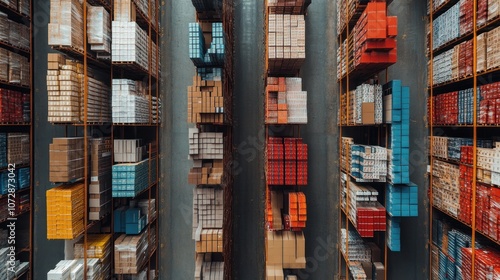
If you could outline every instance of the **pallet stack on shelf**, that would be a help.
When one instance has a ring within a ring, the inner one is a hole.
[[[385,70],[385,79],[380,78],[384,74],[383,70],[397,62],[397,17],[388,15],[387,7],[390,1],[366,1],[345,0],[337,2],[338,39],[339,47],[337,52],[339,63],[337,75],[341,94],[338,121],[342,138],[339,142],[340,158],[340,186],[341,208],[339,212],[340,226],[340,246],[339,271],[342,279],[387,279],[388,251],[401,252],[401,218],[418,216],[418,187],[410,181],[409,151],[410,137],[410,90],[398,80],[389,81]]]
[[[265,169],[266,179],[266,245],[266,279],[296,279],[297,270],[305,269],[306,265],[305,246],[305,237],[303,231],[307,224],[307,199],[301,188],[307,186],[308,156],[308,147],[300,136],[300,125],[307,125],[307,92],[302,89],[302,80],[299,76],[301,66],[305,59],[305,16],[306,10],[311,1],[270,1],[266,1],[267,11],[266,69],[267,73],[265,99],[266,149]],[[275,132],[278,125],[284,125],[279,133]]]
[[[192,237],[195,243],[196,259],[194,279],[231,279],[231,245],[230,240],[231,230],[232,174],[230,165],[232,154],[232,119],[231,115],[232,77],[232,10],[233,4],[225,0],[210,0],[196,1],[192,0],[193,5],[196,9],[197,22],[189,23],[189,56],[196,68],[192,85],[187,88],[188,105],[187,110],[188,122],[196,126],[189,128],[189,158],[193,160],[193,165],[188,175],[188,184],[195,185],[193,192],[193,226]]]
[[[0,271],[0,279],[32,279],[33,247],[33,210],[33,182],[32,178],[33,168],[32,148],[33,144],[32,107],[33,96],[32,83],[33,58],[32,53],[33,48],[32,35],[32,1],[16,0],[0,2],[0,177],[1,181],[0,186],[0,226],[2,226],[0,248],[0,261],[6,264]],[[15,245],[7,236],[14,236]],[[16,260],[8,265],[8,261],[15,260]]]
[[[497,220],[500,182],[498,164],[499,155],[497,138],[498,128],[498,101],[499,65],[498,54],[500,50],[497,43],[500,27],[498,1],[450,0],[452,1],[428,1],[429,24],[428,55],[429,59],[428,120],[430,128],[429,169],[430,216],[432,237],[430,255],[431,279],[483,279],[487,277],[498,278],[500,239],[498,235],[498,225]]]
[[[48,279],[65,279],[69,276],[79,279],[128,279],[133,276],[142,279],[157,279],[159,265],[157,219],[159,180],[159,154],[158,150],[161,104],[159,89],[159,25],[158,21],[159,3],[155,1],[128,0],[124,1],[93,1],[55,0],[50,2],[50,17],[48,43],[56,51],[47,55],[48,122],[66,127],[64,137],[54,138],[50,148],[50,180],[53,185],[47,192],[47,239],[65,239],[73,248],[74,254],[68,255],[47,274]],[[136,258],[135,266],[129,261]]]

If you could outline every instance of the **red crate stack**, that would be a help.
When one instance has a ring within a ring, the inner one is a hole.
[[[471,31],[472,31],[473,21],[473,1],[461,1],[460,4],[460,34],[465,34]]]
[[[488,0],[478,0],[477,7],[477,25],[480,26],[481,26],[487,22],[488,12]]]
[[[461,146],[460,159],[460,163],[468,165],[472,165],[473,163],[473,147],[471,146]]]
[[[492,273],[496,269],[500,268],[500,254],[498,251],[490,249],[475,249],[475,279],[480,280],[484,280],[491,279]],[[472,279],[472,248],[462,248],[462,273],[463,279]]]
[[[386,7],[386,2],[370,2],[362,14],[354,29],[354,67],[360,69],[370,68],[371,66],[390,65],[397,61],[397,46],[395,37],[397,36],[397,17],[393,16],[387,16]]]
[[[500,82],[496,82],[480,86],[480,92],[481,100],[479,106],[479,118],[478,122],[481,124],[496,124],[500,123]]]
[[[449,92],[451,93],[441,94],[434,97],[434,105],[433,120],[434,124],[458,124],[458,92]]]
[[[0,122],[24,122],[23,113],[23,105],[27,99],[29,103],[29,96],[20,92],[9,90],[4,89],[0,89]]]
[[[386,231],[386,213],[385,208],[381,206],[375,207],[357,207],[356,216],[356,228],[361,237],[374,237],[374,231]]]
[[[491,189],[490,205],[489,226],[489,230],[488,235],[495,240],[499,240],[499,235],[500,231],[499,227],[500,209],[500,189],[494,187],[492,188]]]
[[[477,183],[476,188],[476,228],[480,231],[487,233],[489,230],[489,223],[490,201],[490,188],[483,184]]]
[[[460,164],[460,177],[459,181],[460,185],[460,206],[458,215],[458,219],[470,225],[472,222],[472,190],[473,168],[467,165]],[[464,149],[462,149],[462,155]]]
[[[267,173],[269,185],[287,185],[291,186],[293,185],[302,186],[307,185],[307,144],[304,144],[300,138],[274,138],[270,137],[268,144],[268,166]]]

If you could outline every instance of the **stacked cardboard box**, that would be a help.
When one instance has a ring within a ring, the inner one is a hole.
[[[112,61],[115,63],[134,63],[145,71],[149,70],[148,63],[149,56],[148,47],[148,34],[134,21],[117,21],[115,16],[115,19],[112,23]]]
[[[198,128],[189,128],[189,155],[191,159],[196,160],[210,160],[223,159],[223,148],[224,144],[223,139],[223,133],[213,132],[200,132]]]
[[[267,180],[269,185],[294,185],[303,186],[307,185],[307,158],[308,160],[307,144],[303,143],[301,138],[280,138],[272,137],[268,139],[267,150]]]
[[[269,0],[266,6],[270,8],[270,12],[274,14],[299,14],[303,13],[306,7],[306,0]]]
[[[149,187],[149,158],[139,162],[134,163],[130,163],[116,164],[112,166],[112,197],[134,197],[140,192]]]
[[[348,62],[347,64],[348,56],[346,55],[347,51],[347,40],[344,40],[340,45],[338,49],[337,50],[337,65],[338,63],[337,70],[337,79],[339,79],[345,75],[346,75],[348,66],[347,68]]]
[[[351,151],[350,168],[351,175],[355,178],[357,182],[386,182],[388,170],[387,165],[388,151],[385,147],[362,145],[355,144],[350,146]]]
[[[305,20],[303,15],[275,14],[269,14],[268,43],[268,71],[272,74],[295,74],[300,68],[305,59]]]
[[[203,160],[194,160],[194,167],[190,169],[190,173],[188,175],[188,183],[194,185],[218,185],[222,183],[222,178],[224,166],[222,160],[214,160],[204,163]]]
[[[397,62],[397,45],[395,37],[397,36],[397,17],[393,16],[387,16],[387,6],[385,2],[369,2],[365,8],[354,28],[354,46],[353,50],[354,56],[354,63],[353,67],[359,69],[371,69],[374,67],[388,66]]]
[[[353,104],[352,109],[351,107],[352,112],[346,112],[349,117],[349,123],[364,124],[381,124],[383,120],[383,108],[382,87],[381,85],[361,84],[356,89],[354,92],[350,92],[350,98],[349,102]]]
[[[393,252],[400,252],[401,250],[401,226],[400,228],[401,219],[396,217],[392,217],[390,215],[387,219],[387,247]]]
[[[104,7],[94,6],[88,6],[87,17],[87,31],[88,41],[91,50],[108,54],[111,52],[111,33],[110,14],[106,11]]]
[[[195,269],[195,273],[194,280],[224,280],[224,262],[220,261],[216,261],[215,257],[213,258],[211,253],[197,254],[196,257]]]
[[[84,177],[84,160],[85,156],[84,151],[84,139],[80,137],[75,137],[73,138],[54,138],[52,143],[49,146],[50,174],[49,181],[54,182],[68,182],[79,179]]]
[[[201,23],[195,22],[193,23],[189,23],[189,56],[196,67],[220,67],[224,65],[225,49],[223,26],[221,22],[217,22],[209,23],[205,22]]]
[[[391,118],[390,151],[388,177],[391,182],[395,184],[406,184],[410,183],[409,149],[410,145],[410,94],[409,87],[405,87],[401,86],[401,81],[395,79],[384,86],[384,92],[386,96],[391,96],[391,105],[390,112]]]
[[[87,246],[85,250],[84,241],[82,238],[74,245],[74,258],[82,261],[85,256],[84,250],[88,259],[87,268],[87,279],[108,279],[111,271],[111,261],[112,247],[111,240],[112,236],[109,234],[89,234],[87,237]]]
[[[500,1],[496,0],[488,0],[488,17],[487,15],[488,21],[490,21],[500,16]]]
[[[147,218],[146,220],[149,222],[156,218],[157,213],[156,206],[156,200],[154,199],[142,199],[137,202],[137,206],[141,209],[141,214],[146,216]],[[153,233],[154,232],[150,233],[153,234]]]
[[[378,193],[374,188],[367,186],[362,186],[358,185],[353,182],[349,182],[348,192],[349,190],[349,217],[359,233],[363,237],[373,237],[375,231],[386,231],[386,210],[381,204],[377,202],[377,197]]]
[[[487,47],[486,45],[487,70],[491,69],[496,68],[500,65],[500,51],[497,47],[500,40],[500,28],[496,28],[488,32],[486,41]]]
[[[28,58],[22,55],[2,49],[1,54],[7,56],[0,59],[0,79],[1,79],[10,83],[17,84],[24,86],[29,86],[31,82],[30,73],[30,64]]]
[[[462,15],[460,2],[471,2],[469,1],[460,1],[454,5],[450,8],[444,13],[438,17],[433,21],[433,44],[432,48],[435,49],[456,38],[465,33],[461,33],[461,23],[460,16]]]
[[[141,234],[133,236],[129,236],[124,234],[120,235],[114,242],[114,270],[115,274],[138,274],[145,261],[147,261],[148,243],[148,234],[147,230]]]
[[[486,84],[480,86],[479,90],[480,96],[479,110],[478,123],[485,124],[496,124],[500,123],[500,81],[495,83]]]
[[[91,153],[90,158],[91,162],[90,171],[91,180],[89,188],[89,220],[98,220],[111,211],[111,142],[110,138],[94,138],[90,140],[90,147]]]
[[[84,196],[84,191],[85,185],[81,183],[70,185],[65,185],[53,188],[46,192],[47,200],[47,239],[73,239],[77,236],[84,230],[83,226]]]
[[[188,87],[188,122],[193,123],[223,123],[224,103],[222,81],[209,80],[205,80],[199,75],[193,76],[193,85]]]
[[[275,191],[270,191],[267,200],[266,211],[267,209],[266,216],[266,220],[267,224],[266,226],[268,230],[282,230],[284,227],[282,217],[282,212],[284,204],[283,203],[283,193]]]
[[[385,205],[390,216],[395,217],[414,217],[418,216],[418,186],[412,183],[407,185],[400,185],[386,184],[386,203]]]
[[[7,133],[7,162],[12,164],[21,165],[30,163],[30,138],[29,134],[25,133]]]
[[[460,201],[460,207],[458,213],[458,219],[470,225],[472,222],[472,185],[473,171],[471,167],[462,163],[459,168],[460,172],[460,176],[459,180],[460,186],[460,195],[459,193]]]
[[[459,168],[457,165],[452,164],[438,160],[434,160],[433,177],[433,204],[437,207],[445,211],[454,217],[458,217],[458,212],[460,199],[459,182],[460,173]]]
[[[341,250],[344,255],[350,260],[356,262],[371,262],[373,258],[372,257],[372,251],[370,246],[364,242],[359,233],[353,230],[347,231],[344,227],[341,230]],[[374,254],[378,253],[374,249]],[[380,253],[380,250],[377,251]]]
[[[193,191],[193,239],[200,240],[201,231],[204,229],[222,229],[223,223],[223,213],[224,209],[223,200],[223,189],[205,188],[195,188]]]
[[[150,120],[150,102],[147,96],[147,90],[145,84],[139,81],[124,79],[113,79],[112,90],[112,115],[113,123],[148,123]]]
[[[48,26],[48,44],[52,46],[59,46],[70,47],[79,51],[83,52],[83,40],[84,36],[83,31],[83,6],[81,2],[77,0],[50,0],[50,22]]]
[[[202,229],[201,232],[200,240],[196,242],[196,250],[195,248],[196,253],[207,253],[216,252],[223,253],[223,229]]]
[[[267,231],[266,246],[266,266],[274,266],[281,267],[281,269],[304,269],[306,264],[305,253],[305,238],[302,232],[281,231],[283,232],[275,231]]]
[[[307,92],[302,90],[302,82],[301,78],[286,77],[268,77],[267,81],[266,94],[267,103],[266,112],[266,123],[291,124],[307,124]]]

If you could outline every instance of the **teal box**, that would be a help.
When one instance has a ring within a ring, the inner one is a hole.
[[[114,231],[117,232],[125,232],[125,209],[126,208],[122,207],[117,209],[114,211]]]

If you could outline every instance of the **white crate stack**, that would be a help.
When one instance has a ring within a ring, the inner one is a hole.
[[[365,244],[363,240],[356,231],[348,231],[342,227],[341,232],[341,244],[342,248],[341,249],[343,253],[347,255],[349,260],[352,261],[367,262],[371,262],[371,251],[370,247]],[[348,252],[346,252],[346,245],[348,242]]]
[[[372,187],[368,186],[360,186],[353,182],[348,182],[349,186],[349,216],[353,223],[357,225],[357,207],[360,206],[366,207],[377,206],[377,201],[378,191]]]
[[[79,279],[83,279],[84,271],[84,259],[77,259],[75,260],[62,260],[58,263],[54,269],[50,270],[47,274],[47,280],[56,280]],[[101,264],[99,260],[100,259],[90,258],[87,261],[87,280],[97,280],[102,279],[101,268]]]
[[[189,154],[190,158],[194,160],[211,159],[223,159],[223,133],[209,132],[199,132],[199,128],[189,128]]]
[[[308,119],[307,116],[307,92],[302,90],[302,79],[295,77],[286,78],[286,101],[288,109],[288,124],[307,124]]]
[[[195,269],[195,275],[194,279],[197,280],[207,279],[214,280],[224,280],[224,262],[220,262],[212,261],[212,254],[197,254],[196,258]]]
[[[222,229],[223,225],[223,213],[224,209],[223,204],[223,189],[203,188],[195,188],[193,191],[193,226],[192,239],[199,240],[202,229]]]
[[[88,6],[87,30],[88,42],[90,45],[91,50],[102,53],[106,54],[110,54],[111,50],[111,36],[110,15],[105,9],[104,7],[92,6]]]
[[[112,62],[121,62],[136,63],[145,70],[148,70],[148,44],[147,33],[142,29],[139,26],[136,22],[132,22],[112,21]]]
[[[140,81],[136,81],[127,79],[113,79],[112,90],[112,113],[113,123],[148,123],[150,115],[149,116],[150,103],[146,95],[145,88]]]
[[[432,187],[433,193],[433,204],[439,208],[446,211],[456,218],[460,207],[460,186],[459,182],[460,174],[459,167],[456,165],[437,160],[435,160],[433,171],[433,183]]]

